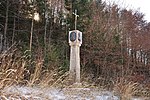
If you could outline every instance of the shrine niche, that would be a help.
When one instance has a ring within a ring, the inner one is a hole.
[[[71,32],[70,35],[70,41],[74,42],[75,41],[77,36],[76,37],[76,32]]]
[[[74,44],[77,43],[81,45],[82,43],[82,32],[81,32],[78,30],[72,30],[74,31],[69,31],[69,42],[70,44]]]

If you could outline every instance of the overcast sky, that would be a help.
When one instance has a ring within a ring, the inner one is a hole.
[[[110,2],[111,1],[112,4],[112,1],[120,5],[120,7],[127,7],[128,9],[132,9],[136,10],[136,9],[141,12],[145,15],[145,21],[146,19],[149,23],[150,21],[150,0],[103,0],[104,1],[109,1]]]

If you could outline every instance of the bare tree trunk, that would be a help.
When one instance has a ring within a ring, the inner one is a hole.
[[[32,42],[33,34],[34,22],[34,8],[31,9],[33,10],[32,14],[32,18],[31,27],[30,34],[30,38],[29,51],[32,52]],[[33,2],[33,7],[35,6],[35,2],[34,1],[36,0],[31,1]]]
[[[44,57],[46,55],[46,51],[47,45],[46,46],[47,42],[46,39],[47,41],[47,27],[48,21],[48,17],[46,14],[46,18],[45,16],[46,20],[46,22],[44,28],[45,29],[44,36]],[[45,13],[47,14],[47,12]]]
[[[12,43],[13,45],[14,41],[15,30],[16,24],[16,20],[14,15],[14,21],[13,30]]]
[[[3,50],[7,49],[6,48],[6,46],[7,38],[6,40],[7,36],[6,37],[7,33],[8,23],[8,17],[9,5],[9,1],[7,0],[6,3],[7,3],[6,6],[6,15],[5,24],[4,28],[5,26],[4,31],[4,45]]]
[[[0,53],[2,51],[3,43],[3,36],[4,35],[0,34]]]
[[[33,30],[34,19],[32,18],[31,28],[30,35],[30,46],[29,49],[31,53],[32,47],[32,42]]]
[[[49,12],[48,11],[47,2],[45,0],[45,10],[46,8],[45,15],[45,20],[44,33],[44,59],[46,57],[46,53],[47,43],[47,30],[48,20],[48,16]]]

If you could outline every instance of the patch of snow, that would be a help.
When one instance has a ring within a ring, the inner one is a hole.
[[[45,88],[35,87],[17,86],[14,86],[6,88],[0,92],[4,93],[2,94],[6,94],[3,98],[1,94],[0,97],[0,99],[5,98],[7,100],[38,100],[120,100],[120,98],[116,96],[111,92],[107,91],[101,91],[97,89],[83,88],[66,88],[62,89],[54,88]],[[138,98],[134,98],[130,100],[144,100],[142,99]]]
[[[143,100],[143,98],[138,97],[140,98],[138,98],[134,97],[130,100]]]
[[[96,96],[96,100],[120,100],[119,97],[110,95],[103,95],[99,96]]]

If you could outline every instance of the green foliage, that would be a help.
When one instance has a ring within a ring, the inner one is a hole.
[[[58,45],[51,45],[48,49],[45,56],[44,61],[44,65],[46,69],[48,69],[53,70],[51,69],[55,70],[53,69],[60,71],[63,75],[64,72],[68,71],[69,63],[68,56],[67,58],[68,52],[67,54],[66,49],[69,49],[64,46],[66,45],[60,44]]]
[[[59,69],[60,74],[63,74],[69,70],[69,63],[70,63],[68,59],[64,59]]]
[[[54,68],[59,66],[59,61],[60,63],[59,58],[59,52],[56,50],[58,49],[53,46],[50,46],[47,51],[45,56],[44,63],[46,65],[43,65],[47,68],[45,69],[54,69]]]
[[[69,27],[72,31],[74,28],[74,18],[75,18],[73,14],[73,11],[74,13],[76,9],[77,10],[77,14],[79,15],[77,22],[77,29],[81,31],[85,31],[85,28],[87,24],[88,24],[90,19],[89,20],[90,14],[90,7],[89,9],[90,2],[87,0],[75,0],[71,2],[68,2],[67,0],[66,4],[70,4],[71,10],[70,9],[70,14],[68,16],[67,22],[69,26]]]
[[[119,44],[120,42],[120,37],[117,33],[114,37],[114,43]]]

